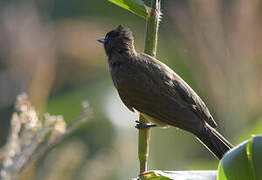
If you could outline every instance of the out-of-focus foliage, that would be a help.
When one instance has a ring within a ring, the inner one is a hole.
[[[62,114],[67,123],[79,115],[81,111],[81,102],[87,99],[94,111],[92,119],[76,130],[60,145],[47,154],[39,161],[32,165],[21,175],[20,179],[37,179],[41,180],[62,179],[87,179],[91,177],[97,180],[114,180],[135,177],[138,171],[137,148],[137,131],[133,128],[136,117],[124,107],[112,86],[108,71],[107,62],[103,47],[96,40],[104,36],[107,32],[121,24],[128,26],[133,32],[135,39],[135,45],[138,52],[143,52],[145,27],[143,19],[131,14],[107,1],[98,1],[80,0],[76,1],[52,0],[41,1],[37,0],[27,1],[1,0],[0,5],[0,114],[1,118],[0,135],[0,144],[4,145],[16,95],[23,91],[27,92],[34,105],[39,113],[46,111],[55,114]],[[166,63],[187,81],[206,103],[219,126],[218,130],[234,144],[240,143],[254,133],[260,133],[262,98],[261,72],[262,67],[261,58],[262,41],[261,2],[241,0],[237,1],[223,1],[219,0],[207,1],[198,1],[180,0],[166,1],[162,0],[162,10],[164,17],[160,25],[158,52],[157,58]],[[218,162],[193,136],[175,128],[163,129],[152,129],[149,169],[177,170],[194,169],[217,169]]]
[[[30,163],[38,158],[50,149],[64,138],[67,134],[71,132],[74,127],[83,121],[87,119],[90,114],[90,110],[87,101],[83,105],[84,113],[82,117],[78,118],[69,125],[67,125],[61,115],[57,116],[52,116],[47,113],[44,116],[42,122],[35,109],[31,104],[26,94],[22,94],[17,97],[17,101],[15,105],[17,112],[13,113],[11,121],[11,126],[7,140],[7,142],[2,153],[1,154],[2,160],[0,172],[0,179],[5,180],[9,180],[16,179],[17,177]]]
[[[254,180],[260,180],[262,177],[261,167],[262,165],[262,157],[261,153],[262,149],[262,136],[254,136],[248,141],[246,141],[239,145],[229,152],[225,154],[219,165],[218,172],[218,180],[236,180],[234,179],[243,180],[247,180],[245,179]]]

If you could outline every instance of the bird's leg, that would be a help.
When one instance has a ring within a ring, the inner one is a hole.
[[[154,127],[158,126],[155,124],[145,123],[138,121],[134,121],[137,123],[135,127],[135,128],[140,129],[144,129]]]

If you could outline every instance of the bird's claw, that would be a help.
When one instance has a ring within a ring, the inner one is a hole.
[[[153,127],[157,127],[156,126],[155,124],[145,123],[138,121],[134,121],[137,123],[135,127],[135,128],[140,129],[144,129]]]

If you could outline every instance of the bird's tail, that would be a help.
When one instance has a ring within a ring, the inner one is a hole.
[[[233,145],[228,141],[220,134],[214,129],[213,128],[206,125],[204,131],[196,134],[197,138],[201,141],[199,142],[203,143],[218,159],[222,159],[223,155],[229,150],[233,148]]]

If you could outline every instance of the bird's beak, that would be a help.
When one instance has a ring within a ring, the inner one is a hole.
[[[104,44],[105,40],[105,38],[99,38],[98,41],[99,42]]]

